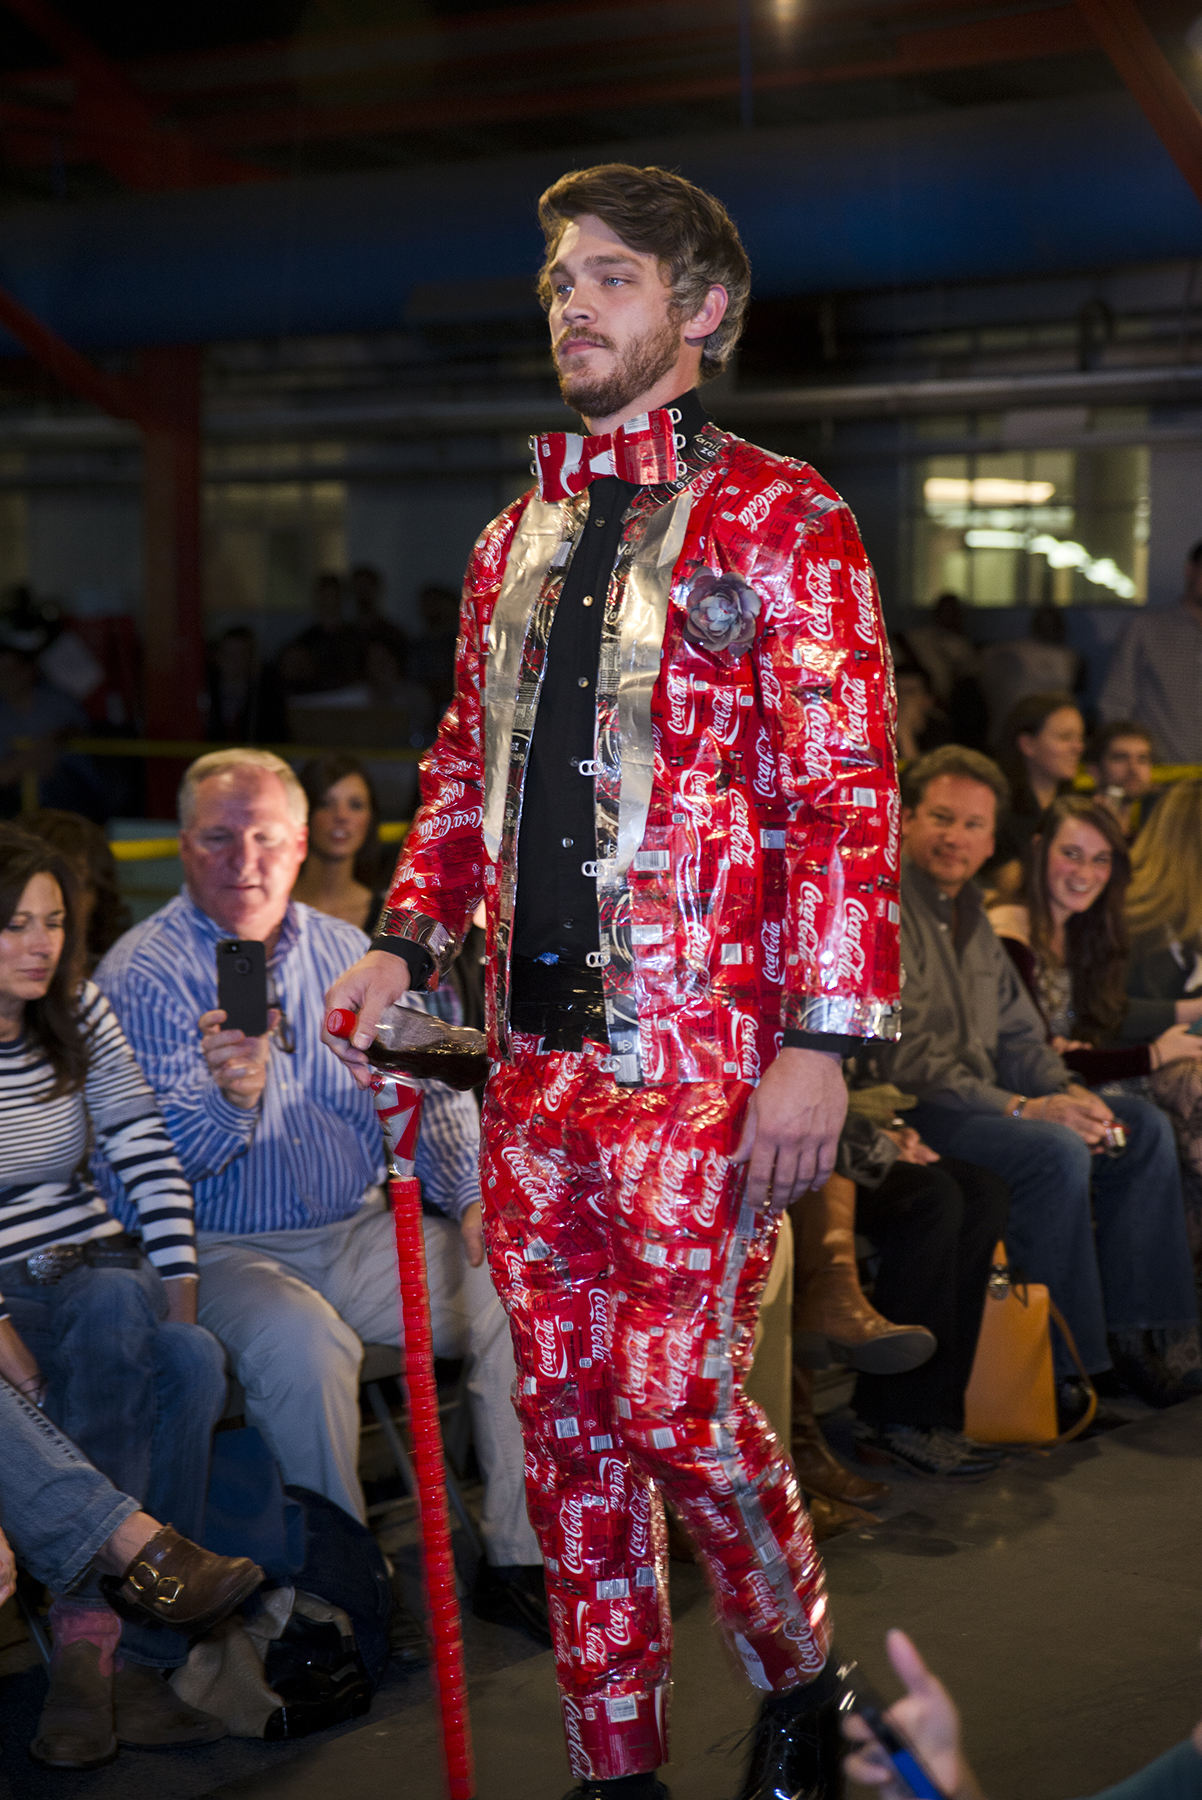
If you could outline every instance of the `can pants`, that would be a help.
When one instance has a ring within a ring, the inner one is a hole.
[[[756,1214],[742,1199],[743,1172],[730,1163],[751,1089],[738,1081],[624,1089],[611,1081],[605,1048],[586,1043],[581,1052],[534,1054],[519,1037],[513,1060],[493,1073],[483,1105],[484,1222],[494,1280],[510,1318],[518,1375],[517,1405],[525,1440],[528,1509],[543,1550],[562,1708],[573,1775],[603,1781],[655,1768],[667,1759],[666,1709],[671,1634],[661,1493],[677,1509],[693,1539],[715,1592],[718,1614],[755,1686],[783,1692],[812,1680],[823,1667],[830,1639],[823,1577],[793,1469],[762,1414],[741,1391],[751,1358],[759,1298],[772,1260],[779,1219]]]

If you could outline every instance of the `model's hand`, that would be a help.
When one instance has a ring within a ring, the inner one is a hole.
[[[0,1530],[0,1605],[4,1604],[13,1596],[16,1586],[16,1564],[14,1554],[2,1530]]]
[[[899,1147],[899,1161],[922,1166],[929,1165],[941,1159],[939,1153],[923,1143],[917,1130],[911,1127],[902,1127],[894,1129],[887,1129],[884,1134],[891,1138]]]
[[[471,1267],[480,1267],[484,1260],[485,1249],[482,1219],[482,1208],[480,1203],[474,1203],[467,1208],[460,1221],[460,1230],[466,1256]]]
[[[1186,1025],[1178,1023],[1169,1028],[1153,1041],[1150,1047],[1153,1068],[1157,1069],[1174,1060],[1202,1057],[1202,1037],[1191,1034]]]
[[[164,1284],[167,1300],[167,1321],[195,1325],[198,1321],[198,1302],[199,1278],[191,1276],[165,1278]]]
[[[741,1139],[731,1161],[737,1164],[750,1161],[746,1196],[756,1208],[781,1211],[811,1188],[821,1186],[833,1172],[839,1137],[847,1110],[847,1096],[839,1057],[833,1053],[786,1047],[780,1051],[750,1098]]]
[[[241,1110],[252,1111],[258,1106],[265,1086],[271,1035],[279,1021],[279,1010],[271,1009],[268,1014],[269,1031],[260,1037],[248,1037],[240,1030],[222,1030],[226,1014],[221,1008],[201,1014],[198,1024],[201,1033],[202,1049],[209,1071],[225,1098]]]
[[[961,1752],[958,1710],[940,1682],[931,1674],[909,1637],[896,1628],[885,1635],[890,1662],[907,1689],[906,1695],[887,1711],[886,1718],[904,1734],[938,1785],[954,1800],[984,1800],[981,1791]],[[844,1734],[858,1747],[846,1758],[845,1771],[855,1783],[878,1788],[883,1800],[904,1800],[911,1790],[896,1779],[883,1752],[876,1745],[866,1724],[854,1715],[846,1715],[843,1724]]]
[[[370,1066],[364,1052],[374,1041],[376,1025],[382,1013],[410,989],[409,968],[404,959],[386,951],[370,951],[335,982],[325,997],[326,1010],[344,1009],[358,1014],[358,1022],[351,1040],[335,1038],[323,1030],[323,1042],[346,1064],[358,1085],[365,1089],[369,1086]]]
[[[1087,1089],[1073,1085],[1062,1093],[1028,1099],[1022,1110],[1021,1118],[1065,1125],[1092,1148],[1102,1146],[1106,1126],[1114,1122],[1111,1110],[1104,1100]]]

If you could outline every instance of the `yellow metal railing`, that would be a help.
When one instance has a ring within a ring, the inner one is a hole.
[[[159,837],[110,840],[109,848],[117,862],[135,862],[160,860],[178,855],[178,835],[165,835]],[[410,821],[387,821],[378,825],[379,840],[386,843],[400,843],[409,831]]]

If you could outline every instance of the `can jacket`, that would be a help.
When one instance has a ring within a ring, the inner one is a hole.
[[[892,679],[875,582],[849,509],[808,465],[769,454],[707,424],[687,451],[680,481],[640,489],[629,507],[607,597],[598,684],[594,779],[600,948],[613,1074],[623,1083],[759,1078],[789,1029],[867,1037],[895,1035],[898,991],[898,823]],[[378,934],[419,941],[444,969],[483,895],[487,906],[489,1032],[493,1056],[508,1055],[509,955],[523,780],[556,601],[587,515],[587,494],[551,505],[529,493],[513,503],[481,534],[467,568],[457,659],[457,694],[422,765],[422,805],[407,839]],[[726,648],[712,630],[715,593],[740,619]]]

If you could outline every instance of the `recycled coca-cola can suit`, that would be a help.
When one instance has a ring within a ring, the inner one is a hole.
[[[675,479],[639,489],[629,507],[606,601],[598,682],[594,780],[597,886],[608,1042],[550,1054],[508,1027],[510,960],[523,780],[557,598],[588,512],[586,495],[549,503],[530,493],[509,506],[480,536],[466,574],[454,701],[422,766],[422,806],[407,839],[380,932],[418,940],[444,968],[485,897],[491,1075],[485,1099],[482,1186],[490,1262],[514,1335],[530,1515],[543,1547],[564,1719],[573,1774],[607,1780],[665,1762],[670,1629],[661,1493],[685,1520],[713,1584],[720,1618],[757,1687],[783,1692],[818,1674],[830,1643],[822,1572],[791,1466],[761,1413],[741,1392],[778,1221],[745,1202],[743,1170],[731,1164],[749,1096],[789,1030],[892,1038],[897,1023],[898,819],[891,675],[874,579],[849,510],[808,465],[771,455],[706,424],[684,455]],[[724,641],[706,621],[738,615]]]

